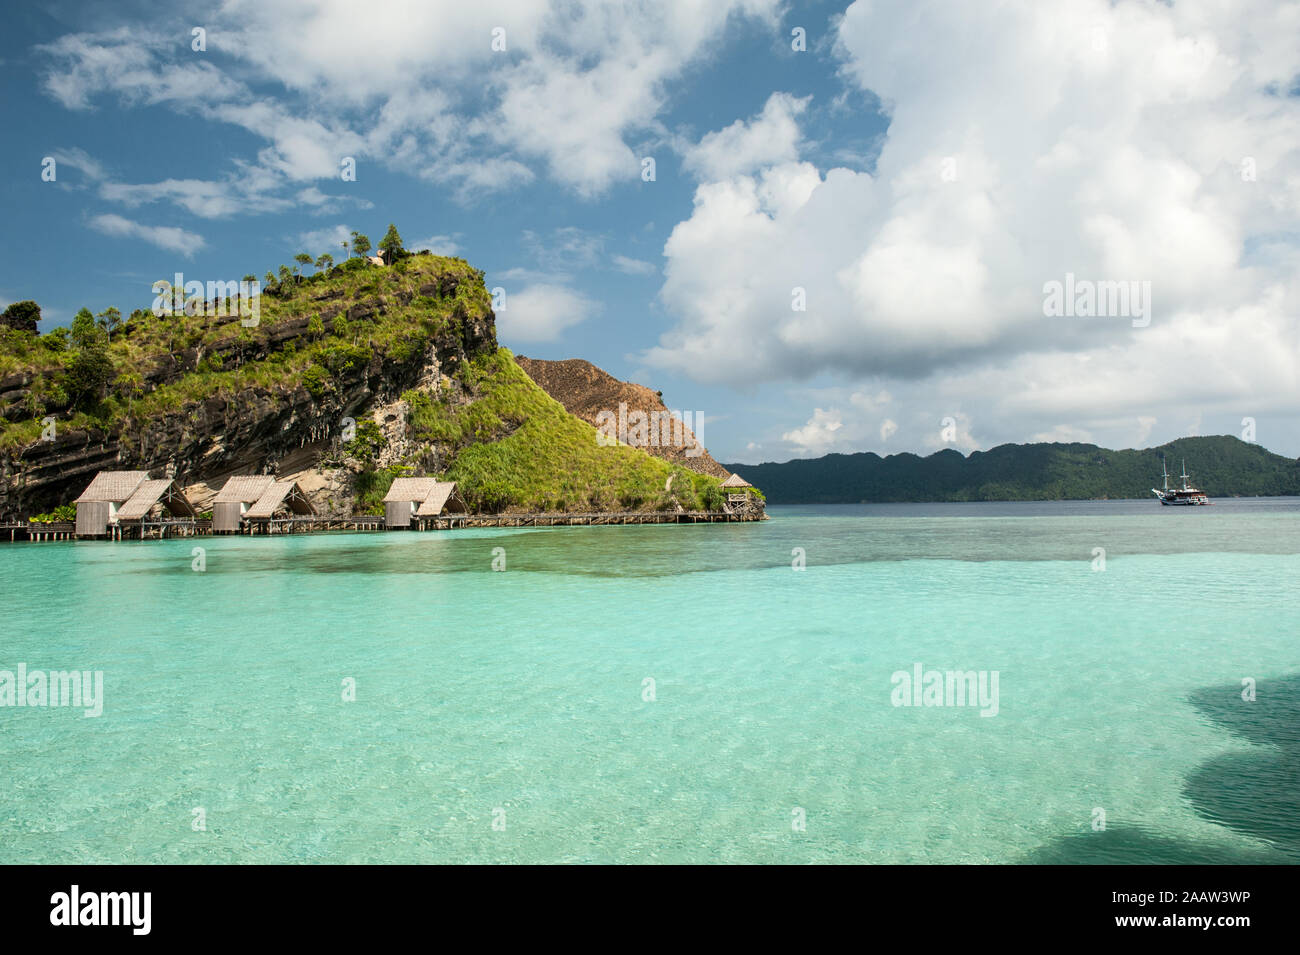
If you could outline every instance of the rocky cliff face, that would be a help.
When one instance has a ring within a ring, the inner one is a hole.
[[[535,382],[570,413],[595,426],[600,427],[602,413],[619,416],[621,404],[626,406],[628,416],[637,411],[647,416],[669,412],[659,394],[642,385],[620,381],[589,362],[581,359],[542,360],[516,356],[516,361]],[[630,442],[657,457],[697,472],[725,479],[731,473],[712,458],[691,429],[686,427],[681,442],[651,443]]]
[[[0,519],[17,519],[75,499],[99,469],[139,469],[177,478],[182,484],[219,483],[232,473],[284,473],[315,466],[337,443],[348,418],[361,422],[369,412],[428,380],[454,386],[458,368],[472,356],[497,350],[494,319],[479,274],[459,260],[415,257],[406,269],[379,267],[355,279],[347,274],[337,282],[306,283],[264,311],[261,326],[244,330],[237,321],[191,319],[174,352],[150,351],[150,344],[130,341],[146,333],[134,331],[116,346],[118,373],[128,361],[140,383],[113,398],[118,411],[97,422],[70,413],[68,400],[49,384],[62,369],[20,369],[0,378],[0,415],[12,423],[54,418],[54,439],[29,441],[0,450]],[[322,483],[320,504],[330,505]]]

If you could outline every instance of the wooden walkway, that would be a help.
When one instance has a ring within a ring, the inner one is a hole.
[[[700,511],[664,512],[644,512],[537,513],[517,514],[452,514],[420,519],[409,528],[386,528],[384,516],[361,515],[339,518],[299,516],[266,520],[245,520],[239,532],[223,532],[251,536],[263,536],[344,531],[369,532],[392,530],[449,530],[465,528],[548,527],[560,526],[745,522],[763,520],[764,516],[726,512]],[[212,530],[211,520],[168,519],[114,524],[100,539],[123,540],[170,539],[224,534]],[[0,523],[0,541],[29,541],[36,542],[77,539],[74,523]]]
[[[56,522],[44,523],[18,522],[0,524],[0,540],[11,542],[20,541],[29,541],[38,542],[43,541],[66,540],[75,538],[75,524],[70,522]]]
[[[335,531],[376,531],[384,529],[384,516],[358,515],[344,518],[312,517],[297,516],[289,518],[245,520],[239,534],[257,536]]]
[[[726,512],[697,511],[660,512],[535,513],[529,514],[479,515],[446,515],[435,518],[419,519],[422,525],[416,529],[450,529],[464,527],[524,527],[602,525],[735,522],[753,521],[759,518]]]

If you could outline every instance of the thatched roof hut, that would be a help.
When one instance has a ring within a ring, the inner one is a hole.
[[[726,491],[728,504],[740,504],[747,503],[749,499],[749,490],[754,487],[734,472],[728,478],[721,483],[721,487]]]
[[[437,517],[444,513],[467,513],[467,508],[463,500],[457,491],[455,482],[436,482],[433,490],[416,511],[416,518]]]
[[[77,506],[76,532],[78,536],[101,536],[107,533],[108,525],[117,522],[119,511],[131,497],[142,482],[148,480],[148,471],[102,471],[97,473],[91,483],[74,502]]]
[[[198,515],[195,509],[172,479],[149,479],[141,482],[130,497],[117,512],[117,521],[127,523],[139,523],[156,512],[164,512],[174,517],[184,517],[193,518]]]
[[[289,480],[273,482],[249,508],[245,515],[245,520],[270,520],[279,515],[311,516],[316,514],[316,509],[296,481]]]
[[[236,475],[229,478],[212,501],[216,503],[239,503],[250,504],[256,501],[276,481],[272,475]]]
[[[455,482],[442,482],[430,477],[395,478],[384,499],[385,509],[385,525],[390,528],[408,528],[416,521],[435,518],[445,513],[465,513],[468,509],[457,491]]]
[[[228,479],[213,501],[213,532],[238,532],[245,521],[264,521],[287,515],[311,516],[316,514],[316,509],[300,486],[293,480],[276,480],[272,475],[236,475]]]
[[[236,475],[229,478],[213,500],[213,521],[212,528],[215,533],[225,533],[238,532],[243,518],[247,511],[275,482],[274,476],[266,475]]]
[[[118,504],[124,503],[141,483],[149,478],[148,471],[99,471],[79,498],[73,503],[114,502]]]

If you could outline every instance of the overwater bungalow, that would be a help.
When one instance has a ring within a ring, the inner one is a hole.
[[[293,517],[308,517],[317,515],[316,509],[298,484],[292,480],[282,480],[273,482],[247,510],[244,515],[244,521],[251,524],[256,524]]]
[[[457,491],[455,482],[443,482],[430,477],[396,478],[384,499],[385,511],[385,525],[390,529],[416,527],[422,529],[442,515],[450,513],[467,513],[468,509]]]
[[[164,514],[173,518],[197,518],[197,511],[184,495],[179,486],[171,478],[143,480],[130,498],[125,502],[117,513],[118,523],[124,526],[138,526],[147,520],[160,520]]]
[[[314,517],[317,512],[307,495],[294,480],[277,481],[272,475],[236,475],[228,479],[213,501],[212,529],[214,533],[237,533],[247,525],[295,517]]]
[[[100,471],[75,502],[77,506],[76,533],[78,537],[110,536],[124,525],[138,525],[149,518],[166,513],[174,517],[196,517],[195,510],[172,479],[150,479],[146,471]]]
[[[141,483],[148,479],[148,471],[100,471],[82,494],[73,502],[76,506],[76,533],[78,537],[107,536],[109,525],[116,525],[119,511]]]
[[[249,510],[276,481],[272,475],[236,475],[229,478],[213,500],[212,513],[212,532],[217,533],[237,533],[241,528],[244,516]]]

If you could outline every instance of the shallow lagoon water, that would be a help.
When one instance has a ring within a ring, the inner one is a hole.
[[[0,708],[0,862],[1300,862],[1300,503],[1252,498],[1199,509],[1163,509],[1153,502],[775,507],[765,524],[599,527],[0,546],[0,669],[103,670],[104,716],[63,708]],[[982,718],[977,707],[894,707],[892,673],[924,669],[999,671],[998,716]],[[191,570],[193,547],[205,548],[206,571]],[[1241,700],[1243,678],[1256,680],[1256,701]],[[506,572],[491,571],[496,547],[505,548]],[[356,680],[356,702],[343,702],[343,680]],[[207,831],[193,830],[194,808],[203,807]],[[794,548],[804,551],[806,570],[793,570]]]

